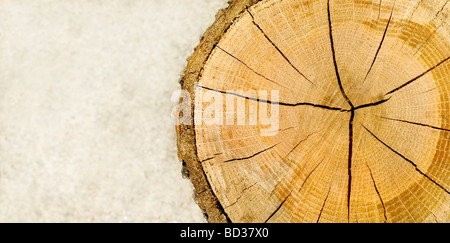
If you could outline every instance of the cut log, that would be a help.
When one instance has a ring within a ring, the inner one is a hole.
[[[179,156],[186,166],[196,191],[198,202],[209,222],[270,222],[337,222],[347,223],[450,222],[450,5],[447,0],[234,0],[228,8],[219,12],[215,23],[207,31],[189,61],[181,85],[188,93],[180,102],[180,123],[177,128]]]

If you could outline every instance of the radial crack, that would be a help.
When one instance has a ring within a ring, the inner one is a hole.
[[[347,197],[348,209],[348,220],[350,223],[350,213],[352,182],[352,170],[353,148],[353,123],[354,121],[356,108],[346,93],[341,79],[339,70],[337,62],[335,47],[334,42],[333,31],[331,17],[331,13],[330,0],[328,0],[327,5],[328,20],[329,28],[330,41],[334,67],[339,87],[342,95],[351,107],[351,116],[349,124],[349,142],[348,165],[348,193]],[[320,221],[320,216],[319,219]]]
[[[286,156],[285,155],[283,159],[287,157],[291,154],[304,142],[310,138],[310,137],[319,132],[320,131],[315,131],[317,132],[314,132],[310,134],[305,138],[298,143]]]
[[[371,72],[375,63],[377,60],[378,56],[383,44],[387,34],[387,32],[389,28],[393,15],[394,10],[395,8],[396,2],[394,1],[393,7],[386,27],[383,34],[382,39],[376,53],[373,61],[368,72],[367,73],[364,79],[363,84],[367,79],[367,78]]]
[[[303,182],[301,186],[298,191],[298,193],[300,193],[306,183],[312,175],[324,161],[326,159],[323,159],[308,175]]]
[[[442,13],[442,12],[448,3],[448,0],[436,14],[435,16],[437,16]]]
[[[416,81],[420,79],[429,73],[443,64],[447,61],[450,60],[450,57],[448,57],[436,65],[426,71],[418,76],[395,89],[385,94],[388,95],[392,94],[402,89]]]
[[[268,100],[253,98],[229,92],[221,91],[210,88],[196,84],[196,87],[215,92],[220,93],[227,95],[230,95],[248,100],[274,105],[287,106],[292,107],[303,106],[307,106],[330,110],[345,112],[349,112],[349,110],[344,109],[336,107],[333,107],[315,104],[311,103],[303,102],[292,104],[294,103],[275,102]]]
[[[382,205],[383,206],[384,214],[385,223],[386,223],[388,219],[387,218],[387,211],[383,200],[377,186],[371,169],[367,163],[366,164],[369,170],[371,176],[372,182],[373,180],[374,187],[378,195]]]
[[[349,126],[349,146],[348,165],[348,196],[347,200],[348,206],[348,219],[350,223],[350,211],[351,201],[352,181],[352,170],[353,150],[353,141],[354,129],[353,125],[355,116],[355,112],[356,111],[352,110],[351,115]]]
[[[258,184],[259,183],[255,183],[252,185],[247,187],[241,192],[239,197],[235,200],[235,202],[231,204],[224,208],[227,209],[237,204],[241,199],[244,195],[246,191],[250,190],[252,188]]]
[[[268,218],[265,222],[266,223],[268,223],[278,212],[284,205],[289,198],[292,194],[292,190],[289,194],[280,205]]]
[[[403,120],[391,118],[384,117],[380,117],[378,118],[394,121],[401,122],[410,124],[420,126],[426,127],[434,129],[443,131],[450,132],[450,129],[446,129],[438,127],[425,124],[414,122]]]
[[[223,49],[219,46],[217,46],[215,47],[228,55],[242,64],[250,70],[259,76],[271,82],[276,84],[281,85],[281,84],[271,79],[270,79],[262,74],[256,71],[244,62],[235,56],[233,55],[229,52]]]
[[[308,175],[303,182],[298,191],[299,194],[300,192],[310,177],[324,161],[324,158]],[[280,210],[287,200],[291,195],[293,192],[292,190],[286,199],[285,199],[275,211],[266,221],[266,224],[272,218],[276,215],[276,213]],[[273,192],[272,193],[273,195]]]
[[[324,209],[326,205],[326,203],[328,200],[331,190],[332,186],[330,182],[330,185],[327,196],[324,201],[324,203],[321,210],[317,220],[317,223],[319,223]]]
[[[282,56],[289,64],[297,72],[304,78],[309,82],[315,86],[318,87],[317,85],[308,78],[297,68],[293,65],[293,64],[287,57],[278,47],[268,36],[265,32],[255,21],[255,19],[251,12],[247,10],[248,14],[251,16],[253,24],[254,24],[269,42]]]
[[[355,111],[361,109],[369,107],[372,107],[380,105],[385,103],[389,101],[392,98],[388,98],[388,99],[383,100],[373,103],[362,105],[354,108]]]
[[[223,163],[227,163],[239,161],[247,160],[257,156],[274,148],[283,142],[279,142],[281,143],[278,143],[257,153],[253,155],[247,157],[235,159],[228,160]]]
[[[216,157],[214,156],[215,157],[211,157],[204,160],[199,163],[204,163],[208,161],[212,160]]]
[[[394,149],[384,142],[379,138],[372,132],[366,127],[363,125],[362,125],[372,136],[386,147],[409,163],[414,167],[416,171],[426,178],[434,184],[443,190],[448,194],[450,194],[449,190],[448,190],[441,185],[439,184],[429,176],[423,172],[418,168],[418,165]]]
[[[331,45],[331,49],[333,58],[333,62],[335,69],[335,71],[339,87],[342,94],[345,99],[351,107],[353,109],[354,109],[354,105],[353,104],[347,95],[344,89],[340,75],[336,57],[336,55],[334,43],[332,26],[331,15],[330,4],[330,0],[328,0],[328,12],[329,32]]]

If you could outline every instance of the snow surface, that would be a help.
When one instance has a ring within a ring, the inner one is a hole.
[[[218,9],[226,7],[228,0],[41,0],[37,1],[19,0],[1,0],[0,5],[0,222],[204,222],[202,214],[192,197],[193,190],[190,181],[181,178],[181,166],[177,158],[175,127],[170,114],[174,105],[171,100],[172,93],[179,88],[178,81],[189,56],[207,27],[212,24]]]

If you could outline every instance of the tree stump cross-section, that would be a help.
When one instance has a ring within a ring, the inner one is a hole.
[[[357,223],[450,222],[450,4],[445,0],[233,0],[228,8],[219,12],[216,21],[207,31],[189,61],[180,85],[189,93],[180,102],[185,119],[177,126],[179,157],[185,164],[195,188],[197,201],[209,222],[319,222]]]

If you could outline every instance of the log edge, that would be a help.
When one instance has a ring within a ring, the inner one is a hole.
[[[194,187],[194,190],[196,202],[201,209],[206,219],[210,223],[231,223],[231,221],[214,193],[201,164],[197,153],[195,127],[194,125],[180,125],[176,127],[177,135],[178,157],[183,164]],[[239,16],[250,7],[262,0],[231,0],[227,8],[219,11],[216,16],[216,20],[207,30],[201,39],[199,44],[194,50],[194,52],[188,60],[186,68],[180,82],[182,90],[189,91],[191,98],[191,113],[194,114],[194,107],[195,93],[194,85],[198,82],[205,63],[209,58],[212,52],[223,36]],[[192,124],[194,124],[194,116],[192,115]]]

